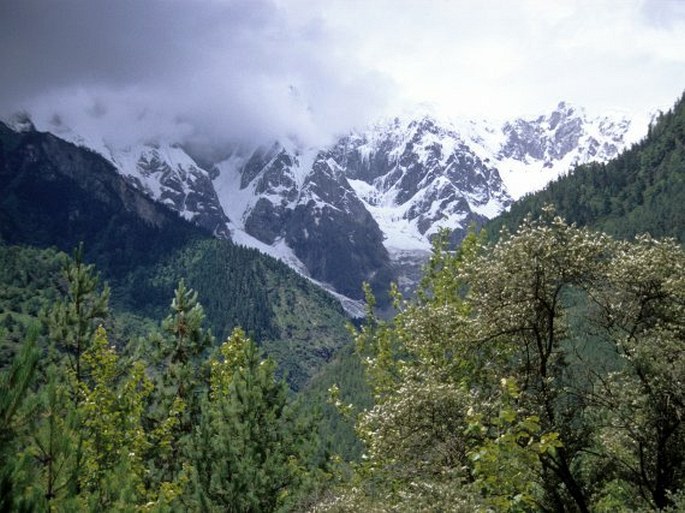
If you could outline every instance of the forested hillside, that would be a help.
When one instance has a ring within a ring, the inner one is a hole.
[[[363,455],[349,479],[342,482],[312,510],[318,512],[393,511],[519,512],[534,511],[603,512],[685,510],[685,403],[682,384],[685,380],[685,254],[681,246],[685,235],[684,98],[653,124],[646,139],[606,164],[582,166],[545,189],[514,204],[510,212],[494,220],[480,236],[471,234],[456,252],[447,251],[447,239],[437,242],[416,299],[405,300],[395,293],[396,318],[386,321],[371,315],[357,334],[356,345],[372,393],[372,404],[351,404],[336,386],[331,391],[341,413],[356,420],[356,431],[363,444]],[[349,390],[359,387],[348,379]]]
[[[0,313],[0,321],[10,324],[37,313],[38,308],[16,311],[21,297],[40,287],[51,298],[60,285],[52,272],[58,265],[54,252],[42,254],[27,247],[55,248],[69,254],[83,242],[84,260],[94,264],[111,287],[112,307],[120,320],[122,333],[134,335],[138,326],[148,326],[151,319],[162,319],[180,278],[198,292],[201,302],[206,305],[207,323],[220,342],[239,325],[278,361],[280,374],[285,375],[293,388],[300,388],[337,349],[350,340],[345,328],[346,316],[336,301],[283,264],[256,251],[233,245],[230,241],[218,240],[133,188],[101,157],[50,135],[33,131],[17,133],[0,123],[0,238],[6,267],[3,276],[6,294],[14,295],[3,304],[7,309]],[[54,260],[52,266],[32,265],[35,257],[37,262]],[[9,247],[18,244],[25,245],[23,249]],[[41,292],[32,301],[38,303]]]
[[[544,205],[552,204],[563,217],[582,226],[590,226],[620,238],[628,238],[641,233],[649,233],[655,237],[674,237],[682,243],[685,238],[685,94],[671,110],[658,116],[645,139],[606,164],[589,164],[578,167],[569,174],[548,185],[545,190],[528,196],[513,204],[510,211],[497,218],[488,225],[488,230],[495,235],[503,225],[514,230],[528,213],[539,215]]]
[[[205,239],[192,242],[178,251],[162,258],[152,266],[138,266],[120,280],[112,281],[114,304],[121,304],[125,310],[145,313],[148,317],[161,318],[179,278],[183,277],[188,285],[197,291],[207,314],[208,325],[221,341],[236,327],[240,327],[257,341],[279,364],[280,373],[285,373],[292,388],[299,389],[341,347],[351,339],[345,327],[348,320],[338,302],[320,288],[295,273],[284,264],[261,254],[257,250],[244,248],[223,240]]]
[[[291,400],[284,380],[276,378],[276,361],[264,358],[254,341],[237,327],[220,346],[204,325],[205,315],[196,293],[181,282],[173,294],[167,316],[143,336],[118,348],[112,343],[106,327],[113,323],[109,306],[110,289],[98,282],[93,266],[84,263],[79,253],[69,260],[53,252],[9,248],[3,255],[3,263],[25,258],[41,260],[39,272],[52,273],[54,261],[61,260],[59,290],[40,295],[40,284],[31,290],[45,301],[38,319],[30,319],[19,340],[18,351],[0,374],[0,511],[269,511],[294,506],[316,490],[323,478],[325,461],[318,449],[317,420]],[[32,310],[29,298],[15,293],[13,305]],[[14,269],[3,276],[21,282],[23,270]],[[3,308],[11,297],[3,297]]]
[[[543,218],[530,220],[492,246],[471,234],[456,254],[437,247],[417,299],[407,302],[396,296],[398,315],[390,322],[371,317],[355,340],[373,391],[373,406],[357,408],[341,400],[338,407],[357,419],[357,432],[364,444],[364,455],[354,474],[313,510],[318,512],[397,511],[509,512],[558,511],[571,512],[682,511],[685,506],[685,299],[685,253],[679,245],[642,236],[633,242],[619,241],[604,234],[568,224],[547,209]]]

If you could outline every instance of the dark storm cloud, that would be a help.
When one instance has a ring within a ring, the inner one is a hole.
[[[180,4],[123,0],[105,2],[85,0],[47,1],[24,0],[3,3],[0,19],[0,54],[5,72],[12,88],[9,93],[16,96],[39,93],[48,88],[77,84],[82,85],[97,83],[120,85],[134,81],[149,80],[168,71],[170,65],[187,63],[190,43],[194,36],[190,22],[184,27],[183,19],[187,17],[189,4]]]
[[[22,0],[2,3],[0,7],[0,68],[3,74],[0,111],[4,115],[22,108],[45,120],[60,121],[77,129],[98,131],[109,137],[167,136],[223,143],[232,138],[276,137],[286,135],[311,143],[350,126],[361,116],[371,113],[385,101],[389,81],[367,70],[359,69],[347,55],[342,38],[335,39],[316,15],[298,20],[269,0],[145,0]]]

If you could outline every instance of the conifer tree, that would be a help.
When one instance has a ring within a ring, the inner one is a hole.
[[[23,433],[23,429],[30,419],[30,412],[22,411],[22,407],[26,401],[27,394],[32,383],[38,363],[39,355],[36,346],[37,331],[34,327],[28,335],[20,353],[16,356],[10,368],[0,374],[0,512],[14,512],[31,511],[34,507],[28,497],[24,497],[22,492],[25,481],[20,477],[25,471],[25,460],[17,456],[22,452],[19,437]]]
[[[198,301],[196,291],[187,288],[182,279],[178,284],[171,306],[172,313],[162,322],[162,337],[157,340],[158,348],[156,359],[162,367],[164,392],[175,399],[179,399],[185,405],[180,427],[184,433],[189,433],[193,422],[197,420],[199,413],[199,393],[206,384],[206,379],[203,379],[202,358],[213,344],[213,335],[203,327],[205,316],[203,308]]]
[[[26,454],[33,458],[35,471],[33,493],[43,502],[45,510],[53,511],[79,510],[77,499],[80,493],[84,469],[83,444],[86,434],[83,428],[80,406],[90,373],[82,357],[91,345],[96,329],[109,315],[109,288],[105,285],[100,292],[99,279],[92,265],[83,263],[83,250],[80,246],[74,253],[73,259],[66,260],[62,272],[64,296],[52,306],[45,316],[50,340],[49,356],[46,366],[46,384],[37,392],[38,421],[30,435],[31,442],[26,449]]]
[[[231,336],[220,348],[219,357],[211,361],[210,389],[203,405],[201,421],[193,438],[192,457],[194,466],[193,481],[196,503],[199,511],[218,512],[274,512],[288,501],[294,498],[305,477],[311,456],[313,431],[310,426],[300,426],[287,404],[287,388],[285,382],[275,380],[275,364],[271,359],[262,360],[255,344],[239,329],[235,329]]]
[[[148,414],[149,429],[156,440],[155,447],[147,456],[151,467],[151,481],[159,484],[183,481],[188,477],[183,466],[191,434],[200,417],[200,396],[207,386],[206,372],[203,360],[214,339],[210,332],[204,329],[203,324],[205,317],[203,309],[197,298],[197,292],[187,288],[181,279],[175,292],[171,305],[171,314],[162,322],[161,333],[155,333],[146,340],[144,350],[148,362],[152,365],[156,377],[155,390],[151,396]]]
[[[81,444],[83,433],[79,430],[80,420],[67,373],[71,372],[51,361],[46,372],[46,382],[36,394],[36,414],[35,423],[28,436],[28,442],[25,452],[32,462],[32,471],[30,492],[41,511],[79,511],[77,500],[82,459]]]
[[[50,340],[55,344],[58,349],[67,355],[69,363],[74,372],[77,383],[81,383],[85,378],[82,366],[82,356],[89,346],[97,327],[104,322],[109,313],[109,288],[106,284],[100,293],[99,288],[99,279],[92,265],[85,264],[83,260],[83,247],[79,246],[73,253],[73,258],[66,261],[62,270],[64,293],[63,299],[52,306],[47,316],[47,322]]]

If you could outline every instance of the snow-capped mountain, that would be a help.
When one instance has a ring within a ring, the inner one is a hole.
[[[121,149],[109,149],[109,159],[131,183],[150,196],[176,210],[184,217],[196,223],[221,238],[230,238],[228,227],[229,220],[221,208],[212,181],[212,174],[201,168],[179,146],[166,144],[149,144]]]
[[[502,123],[441,119],[425,113],[382,121],[362,131],[354,131],[327,148],[303,148],[284,140],[267,147],[236,146],[224,150],[225,160],[201,167],[180,145],[169,142],[144,143],[129,147],[115,147],[91,133],[87,139],[62,127],[38,127],[104,155],[137,188],[215,234],[280,258],[302,273],[347,298],[361,299],[361,282],[368,281],[379,291],[387,290],[389,280],[397,280],[409,291],[428,252],[432,236],[443,227],[451,230],[453,243],[459,241],[471,223],[480,224],[508,207],[518,197],[538,189],[576,165],[594,160],[606,161],[646,132],[647,123],[637,125],[624,116],[590,118],[583,110],[561,102],[550,114]]]
[[[471,224],[479,225],[508,207],[512,200],[507,192],[496,168],[476,152],[471,141],[464,137],[454,124],[436,121],[433,117],[424,115],[417,118],[398,118],[378,124],[368,131],[352,134],[342,139],[332,150],[332,155],[346,173],[349,182],[384,234],[384,244],[390,255],[395,268],[395,278],[403,293],[411,293],[420,275],[421,267],[430,253],[431,238],[443,227],[451,231],[451,239],[455,244],[462,239]]]
[[[245,152],[237,151],[214,167],[219,172],[214,182],[222,207],[230,219],[234,240],[249,245],[255,240],[270,253],[283,259],[316,280],[330,285],[338,292],[356,299],[361,297],[360,283],[367,281],[381,289],[386,286],[391,278],[390,260],[383,243],[383,233],[346,178],[344,170],[325,150],[310,149],[305,151],[277,144],[269,148],[258,148]]]
[[[624,115],[603,116],[592,118],[583,109],[561,102],[551,113],[532,119],[520,119],[502,124],[499,148],[495,156],[496,165],[509,193],[516,199],[527,193],[542,189],[548,183],[578,165],[593,161],[603,162],[615,157],[621,150],[645,135],[648,127],[648,119],[631,119]]]
[[[355,191],[379,224],[385,236],[385,245],[390,250],[429,250],[431,238],[442,228],[451,229],[454,242],[459,241],[471,223],[480,224],[505,209],[511,202],[496,168],[474,150],[470,141],[464,138],[453,125],[439,123],[431,117],[425,116],[418,119],[394,120],[377,126],[371,131],[353,134],[340,141],[333,149],[333,153]]]

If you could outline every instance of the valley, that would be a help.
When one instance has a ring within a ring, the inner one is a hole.
[[[656,117],[643,140],[628,147],[628,122],[599,122],[608,140],[600,144],[570,107],[535,122],[505,124],[499,143],[430,119],[393,121],[372,133],[353,133],[327,149],[304,150],[281,145],[236,151],[212,166],[200,165],[180,145],[156,143],[124,150],[80,146],[25,122],[0,126],[0,325],[6,437],[0,446],[5,503],[77,508],[86,500],[106,508],[155,505],[157,511],[243,506],[254,511],[358,511],[445,508],[535,508],[592,511],[609,503],[655,511],[679,506],[682,487],[682,377],[683,290],[682,211],[684,107],[683,98],[671,110]],[[539,192],[533,178],[525,195],[505,180],[548,171],[550,180]],[[9,456],[25,450],[43,451],[73,477],[54,471],[40,459]],[[82,484],[79,492],[55,487],[55,478]],[[108,491],[108,481],[133,487],[135,492]],[[95,483],[78,463],[98,468]],[[111,417],[122,419],[115,430],[102,422]],[[38,409],[13,408],[27,400]]]

